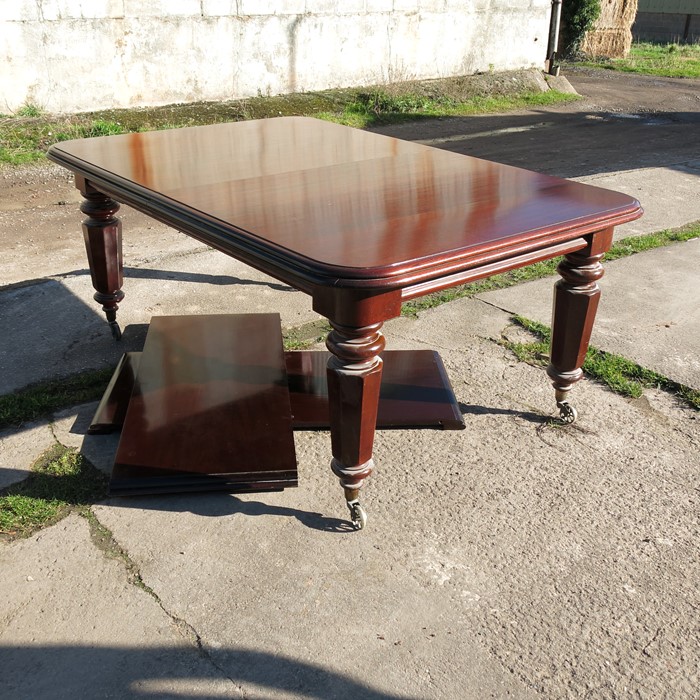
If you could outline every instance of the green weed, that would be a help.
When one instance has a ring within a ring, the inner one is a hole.
[[[460,298],[471,297],[481,293],[507,288],[521,283],[555,275],[557,266],[562,258],[558,257],[467,284],[432,294],[404,303],[402,307],[402,316],[415,316],[420,312]],[[700,220],[678,228],[622,239],[614,244],[605,256],[605,261],[614,260],[674,243],[687,241],[700,236]]]
[[[0,117],[0,162],[16,165],[43,159],[47,149],[54,143],[74,139],[117,134],[283,116],[312,116],[361,128],[376,123],[386,123],[432,117],[476,114],[550,104],[578,98],[550,91],[545,93],[515,93],[509,96],[475,96],[463,99],[441,93],[442,81],[428,81],[431,95],[423,95],[410,85],[397,84],[384,88],[332,90],[321,92],[251,98],[226,103],[198,103],[138,109],[115,109],[69,116],[44,115],[39,111],[26,109],[11,117]],[[462,94],[454,79],[443,83],[457,95]]]
[[[125,569],[129,582],[146,592],[157,600],[160,600],[153,590],[143,581],[137,566],[128,554],[116,541],[111,531],[102,524],[90,508],[85,507],[79,510],[80,515],[86,519],[89,525],[91,538],[96,547],[101,550],[106,557],[120,562]]]
[[[616,393],[633,398],[638,398],[645,388],[659,388],[674,394],[692,408],[700,411],[700,392],[647,369],[628,359],[618,355],[600,350],[594,347],[589,347],[583,367],[584,372],[607,386]],[[538,338],[533,343],[519,343],[504,341],[503,344],[514,353],[519,360],[538,366],[546,366],[548,362],[549,350],[551,339],[551,329],[545,325],[516,315],[512,320]]]
[[[700,44],[690,44],[686,45],[670,44],[637,43],[632,45],[629,56],[625,58],[588,60],[575,64],[627,72],[668,77],[693,78],[700,78]]]
[[[327,321],[320,320],[310,322],[298,327],[286,329],[283,335],[283,346],[285,351],[305,350],[323,341],[326,337],[331,328]]]
[[[18,109],[14,116],[18,116],[16,117],[31,118],[40,117],[44,111],[39,107],[32,103],[27,103]]]
[[[356,99],[334,112],[325,111],[314,115],[319,118],[358,128],[366,128],[374,125],[397,123],[422,119],[496,113],[538,106],[544,106],[579,99],[577,95],[566,94],[551,90],[545,93],[531,92],[509,95],[484,96],[477,95],[461,101],[445,96],[431,97],[415,94],[390,95],[382,90],[369,93],[358,93]]]
[[[33,465],[30,475],[26,480],[0,491],[0,535],[12,537],[25,537],[40,528],[58,521],[72,510],[80,509],[105,498],[107,491],[107,478],[80,454],[57,443],[44,453]]]
[[[622,239],[615,243],[605,255],[604,261],[610,261],[671,244],[677,242],[683,242],[700,237],[700,221],[696,221],[675,229],[670,229]]]
[[[102,395],[114,370],[108,369],[90,371],[57,380],[40,383],[9,395],[0,396],[0,429],[16,426],[48,416],[65,407],[99,399]]]

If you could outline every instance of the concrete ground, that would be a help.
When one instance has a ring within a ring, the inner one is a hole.
[[[589,380],[574,389],[580,419],[573,427],[558,426],[550,384],[542,370],[519,362],[497,341],[526,337],[510,323],[510,311],[546,321],[552,279],[449,304],[385,324],[388,348],[435,348],[441,353],[465,418],[466,431],[383,431],[376,436],[376,472],[363,491],[370,522],[362,533],[349,532],[341,492],[328,468],[330,448],[327,432],[295,434],[301,486],[278,494],[216,494],[110,499],[92,508],[95,521],[73,515],[25,540],[0,543],[0,692],[3,698],[502,698],[696,698],[700,680],[699,530],[700,418],[662,390],[647,390],[639,400],[626,399]],[[39,380],[114,363],[124,349],[138,348],[152,314],[280,310],[286,327],[315,319],[302,295],[129,210],[125,211],[126,298],[120,312],[125,342],[117,347],[95,307],[81,247],[73,188],[60,171],[48,166],[3,176],[0,217],[4,288],[0,289],[0,380],[4,394]],[[700,83],[581,72],[569,77],[584,99],[574,105],[515,114],[428,122],[381,129],[399,136],[625,191],[638,197],[648,214],[621,230],[625,236],[700,219]],[[700,390],[697,240],[609,263],[594,342]],[[109,472],[117,436],[85,436],[94,404],[66,410],[51,421],[4,432],[0,441],[1,485],[21,479],[36,457],[55,441],[79,448],[96,466]]]

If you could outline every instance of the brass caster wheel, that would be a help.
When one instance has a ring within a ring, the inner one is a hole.
[[[114,321],[109,323],[110,328],[113,338],[117,341],[121,341],[122,334],[118,323]]]
[[[576,409],[567,402],[563,401],[556,404],[560,411],[560,418],[564,424],[573,424],[577,419],[577,413]]]
[[[350,511],[350,515],[353,526],[355,530],[362,530],[367,522],[367,514],[360,504],[358,500],[355,500],[346,502]]]

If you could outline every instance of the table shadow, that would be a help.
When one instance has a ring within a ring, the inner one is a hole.
[[[292,517],[308,528],[325,532],[338,533],[354,532],[351,521],[325,516],[321,513],[268,504],[261,501],[245,500],[232,493],[218,492],[203,492],[199,493],[129,496],[116,496],[109,499],[107,503],[112,507],[131,508],[176,513],[188,512],[199,516],[215,518],[240,514],[249,517],[271,516]]]
[[[126,279],[152,279],[204,283],[223,286],[238,285],[264,286],[277,291],[290,292],[297,291],[292,287],[282,283],[241,278],[236,276],[215,274],[206,274],[190,272],[183,272],[168,270],[161,270],[149,268],[124,267],[124,275]],[[78,274],[90,274],[89,270],[80,270]]]
[[[506,409],[494,407],[489,407],[478,405],[470,405],[459,402],[458,406],[462,415],[504,415],[516,417],[535,424],[544,424],[551,420],[551,416],[528,411],[522,411],[511,409]]]

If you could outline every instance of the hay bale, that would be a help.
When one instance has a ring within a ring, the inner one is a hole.
[[[627,56],[631,47],[632,39],[631,29],[637,13],[637,0],[601,0],[601,13],[592,30],[587,33],[581,45],[581,51],[585,54],[592,57],[599,57],[618,58]]]

